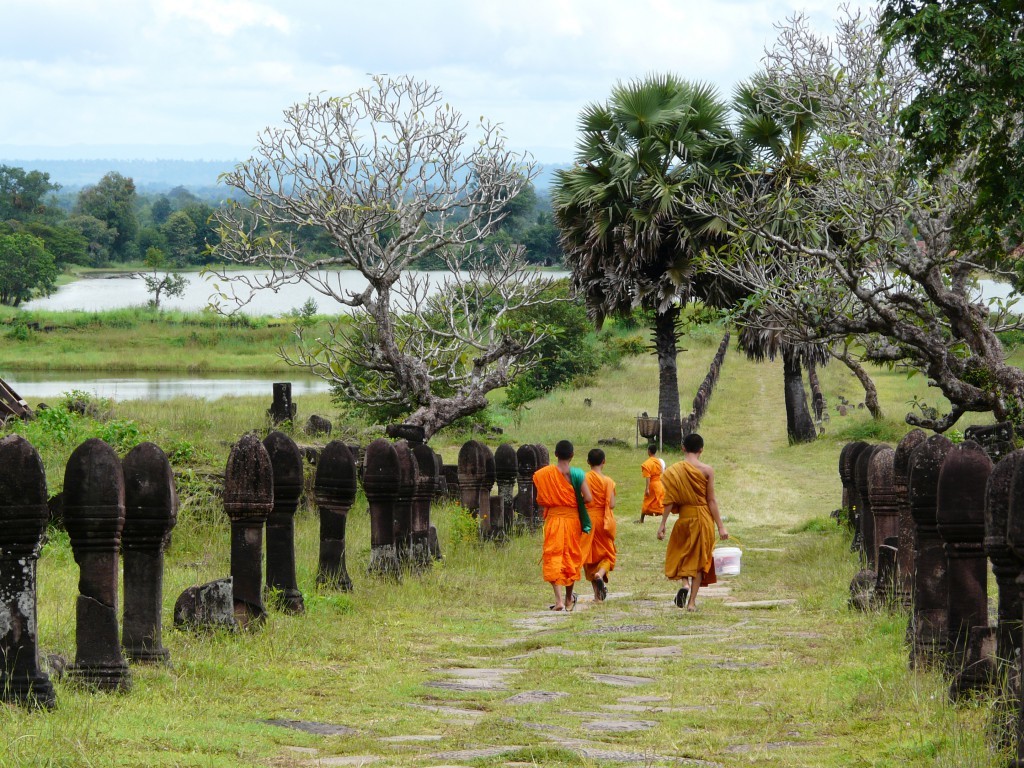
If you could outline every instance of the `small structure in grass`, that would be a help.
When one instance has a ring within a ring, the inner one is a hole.
[[[298,614],[305,612],[303,596],[297,585],[295,559],[294,528],[294,518],[303,489],[304,478],[302,453],[292,439],[280,431],[272,431],[263,442],[270,460],[273,476],[273,506],[266,523],[266,586],[276,595],[279,606],[287,613]]]
[[[315,477],[314,491],[320,518],[319,566],[316,579],[317,584],[330,586],[346,591],[352,591],[352,582],[346,568],[346,535],[347,515],[355,500],[357,489],[357,460],[348,446],[339,440],[333,440],[322,450]]]

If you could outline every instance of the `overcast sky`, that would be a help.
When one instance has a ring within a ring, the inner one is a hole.
[[[830,31],[838,0],[353,0],[0,0],[0,157],[32,159],[42,157],[176,157],[230,159],[246,156],[261,128],[279,122],[282,109],[316,92],[344,95],[369,83],[368,73],[410,74],[439,86],[451,104],[473,120],[482,115],[503,125],[511,147],[530,151],[541,163],[572,160],[578,112],[585,103],[605,99],[614,83],[660,70],[715,84],[726,97],[735,83],[756,71],[765,46],[776,37],[775,25],[800,10],[822,31]]]

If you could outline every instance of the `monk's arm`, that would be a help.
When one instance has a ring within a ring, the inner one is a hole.
[[[722,521],[714,491],[714,471],[709,469],[707,488],[707,497],[708,507],[718,529],[720,539],[728,539],[729,535]]]
[[[674,510],[677,505],[673,502],[665,502],[664,508],[660,525],[658,530],[657,537],[659,540],[663,540],[666,530],[666,525],[668,517]]]
[[[615,508],[616,498],[615,491],[611,490],[608,494],[608,503],[607,501],[608,508],[613,509]]]
[[[593,502],[593,495],[589,487],[588,483],[585,482],[581,484],[581,494],[584,500],[584,502],[588,504]]]
[[[644,496],[650,496],[650,492],[651,476],[645,476],[645,487]]]

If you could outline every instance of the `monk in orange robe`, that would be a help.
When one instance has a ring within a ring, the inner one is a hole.
[[[665,495],[665,508],[657,536],[660,541],[664,539],[668,515],[675,511],[679,516],[672,529],[665,556],[665,574],[668,579],[684,581],[675,598],[675,604],[690,611],[696,610],[696,597],[701,585],[716,583],[713,558],[716,524],[720,538],[728,539],[729,535],[722,521],[714,492],[714,470],[700,460],[704,445],[702,437],[694,432],[684,438],[685,459],[670,466],[664,475]]]
[[[662,481],[662,477],[665,467],[664,462],[656,456],[658,446],[652,442],[648,447],[649,458],[641,465],[642,475],[645,479],[645,488],[640,519],[642,524],[646,516],[659,516],[663,514],[664,508],[664,489]]]
[[[613,511],[615,504],[615,482],[604,473],[606,458],[603,450],[595,448],[590,451],[587,460],[591,470],[586,474],[585,479],[593,499],[587,506],[592,528],[591,533],[582,535],[583,566],[586,577],[592,584],[596,602],[602,602],[607,596],[608,573],[614,569],[616,557],[615,541],[616,523]]]
[[[572,611],[577,600],[572,590],[582,567],[581,538],[584,529],[576,490],[577,486],[585,504],[593,501],[581,469],[569,466],[575,452],[571,442],[564,440],[556,444],[555,453],[557,463],[537,470],[532,476],[538,505],[543,508],[544,532],[542,563],[543,579],[553,586],[555,602],[549,609]],[[587,521],[588,532],[591,526]]]

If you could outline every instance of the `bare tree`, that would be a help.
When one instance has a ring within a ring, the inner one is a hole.
[[[920,84],[920,74],[900,49],[885,52],[877,34],[877,19],[844,12],[832,41],[814,33],[800,16],[784,27],[776,46],[767,52],[765,85],[758,94],[776,111],[797,113],[814,103],[818,134],[811,159],[818,172],[789,187],[767,187],[755,169],[739,182],[693,203],[723,218],[739,239],[705,258],[705,268],[736,282],[754,294],[753,304],[774,320],[785,319],[784,329],[793,341],[839,342],[849,337],[886,339],[871,352],[873,361],[904,362],[928,375],[930,385],[939,388],[952,405],[948,414],[907,414],[908,423],[940,431],[950,428],[965,412],[988,412],[1024,425],[1024,372],[1006,363],[998,331],[1019,326],[1006,307],[990,308],[980,297],[972,279],[985,256],[987,263],[1006,263],[1003,254],[984,253],[974,241],[954,238],[956,216],[972,203],[973,189],[964,171],[972,160],[966,157],[931,180],[905,172],[906,149],[897,118]],[[793,228],[778,228],[780,214]]]
[[[533,173],[532,162],[507,150],[499,128],[483,120],[472,137],[461,114],[448,106],[437,88],[409,77],[376,77],[372,86],[343,97],[315,96],[284,111],[284,126],[265,129],[252,156],[223,177],[228,185],[246,193],[251,202],[229,206],[217,214],[221,239],[215,253],[231,261],[264,268],[266,274],[214,272],[225,282],[220,305],[243,306],[261,291],[300,281],[352,311],[352,321],[336,323],[329,336],[308,340],[299,332],[297,352],[281,351],[288,363],[304,366],[356,401],[402,403],[411,414],[406,421],[424,427],[428,437],[456,418],[484,408],[488,391],[507,385],[517,373],[537,363],[531,353],[547,331],[521,321],[523,309],[542,301],[546,282],[524,276],[519,247],[485,253],[484,240],[504,217],[508,202],[524,188]],[[451,270],[443,289],[431,295],[425,280],[402,275],[424,256],[439,256]],[[326,253],[308,253],[295,235],[306,228],[321,229],[333,247]],[[368,282],[364,291],[342,290],[336,269],[356,268]]]

